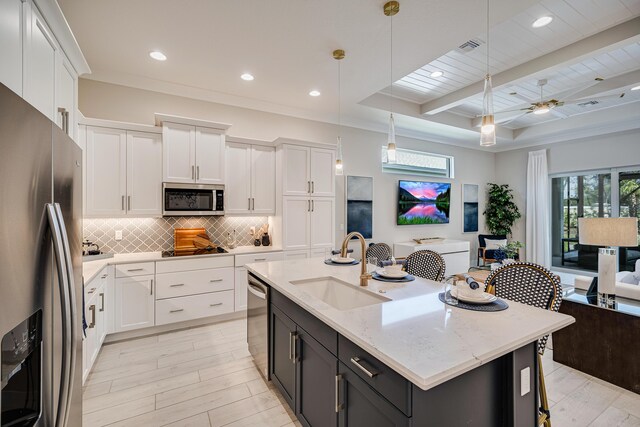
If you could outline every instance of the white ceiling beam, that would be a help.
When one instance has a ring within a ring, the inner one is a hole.
[[[533,74],[566,66],[567,64],[579,62],[584,59],[595,55],[602,51],[606,51],[628,42],[633,38],[640,39],[640,16],[574,43],[492,76],[493,89],[524,79]],[[423,104],[420,109],[421,114],[431,115],[445,111],[461,104],[470,98],[474,97],[483,92],[484,81],[480,81]]]

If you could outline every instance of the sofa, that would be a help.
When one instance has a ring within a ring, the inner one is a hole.
[[[621,283],[627,276],[634,274],[638,277],[640,277],[640,260],[637,260],[635,264],[635,272],[624,271],[616,273],[616,295],[622,297],[640,301],[640,284]],[[575,276],[575,280],[574,285],[577,289],[588,290],[593,279],[592,277],[584,276]]]

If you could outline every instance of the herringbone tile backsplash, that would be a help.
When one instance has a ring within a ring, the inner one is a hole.
[[[250,227],[255,226],[257,230],[268,221],[268,217],[235,217],[212,216],[208,217],[173,217],[151,218],[110,218],[84,219],[83,228],[83,237],[99,245],[103,252],[119,253],[150,252],[173,250],[173,240],[174,228],[197,228],[202,227],[206,229],[210,238],[214,242],[222,245],[226,245],[227,233],[236,230],[237,246],[252,245],[253,241],[249,233]],[[115,230],[123,230],[123,238],[120,242],[115,240]]]

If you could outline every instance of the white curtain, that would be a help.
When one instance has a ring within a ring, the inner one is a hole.
[[[527,174],[527,193],[526,216],[526,240],[525,244],[526,260],[538,264],[549,267],[551,259],[550,255],[549,232],[550,234],[549,223],[549,181],[547,165],[547,149],[537,151],[529,152]]]

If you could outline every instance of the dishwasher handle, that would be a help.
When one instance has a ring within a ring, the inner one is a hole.
[[[255,296],[261,299],[265,299],[266,300],[268,292],[269,291],[267,286],[263,284],[259,281],[251,276],[248,276],[248,290]]]

